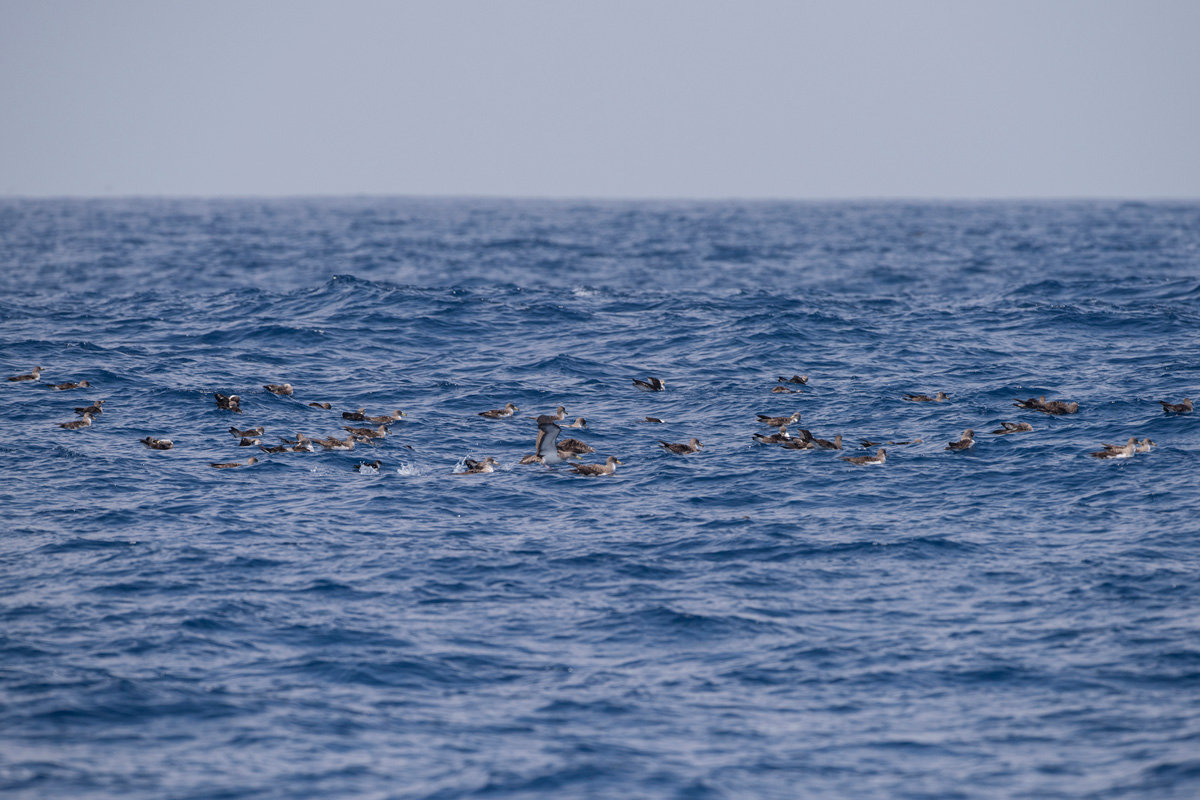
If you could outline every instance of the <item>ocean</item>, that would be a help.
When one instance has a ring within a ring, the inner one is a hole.
[[[0,796],[183,800],[383,798],[1195,798],[1200,792],[1200,414],[1163,411],[1200,391],[1200,202],[645,202],[344,198],[0,200]],[[562,431],[594,447],[583,463],[622,462],[610,476],[517,462],[535,449],[536,417],[561,407],[588,427]],[[262,439],[345,436],[343,412],[406,415],[352,451],[262,453],[228,431],[264,426]],[[797,413],[789,435],[843,440],[843,450],[789,449],[752,438],[776,432],[756,418]],[[1037,396],[1078,402],[1078,412],[1054,416],[1013,405]],[[1156,443],[1127,459],[1088,456],[1132,436]],[[90,428],[59,428],[96,400],[105,402]],[[465,460],[491,457],[494,473],[462,476]],[[696,437],[704,448],[682,456],[661,447]],[[241,414],[217,407],[215,393],[240,395]],[[509,402],[520,409],[506,420],[479,416]],[[662,392],[639,392],[633,379],[664,379]],[[883,465],[845,462],[884,447]],[[1030,423],[1032,431],[998,436],[1003,423]],[[172,450],[148,450],[143,437],[171,439]],[[945,449],[972,428],[974,447]],[[295,393],[278,397],[262,387],[287,382]],[[5,382],[40,365],[40,380]],[[905,401],[943,391],[946,402]]]

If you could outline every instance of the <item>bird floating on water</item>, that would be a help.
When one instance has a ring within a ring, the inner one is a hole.
[[[949,398],[943,391],[939,391],[933,396],[922,394],[905,394],[903,397],[904,400],[912,402],[946,402]]]
[[[577,474],[589,476],[611,475],[615,473],[615,466],[624,463],[614,456],[609,456],[604,465],[590,464],[575,464],[570,466]]]
[[[9,377],[7,380],[11,382],[28,381],[40,381],[40,373],[46,369],[39,366],[33,368],[30,373],[26,374]]]
[[[289,383],[285,383],[283,384],[272,384],[264,385],[264,389],[273,394],[281,396],[293,396],[293,386]]]
[[[70,430],[78,429],[92,425],[93,418],[90,413],[84,413],[81,418],[82,419],[64,423],[57,423],[58,427]]]
[[[778,426],[778,432],[774,434],[768,435],[757,433],[752,434],[752,438],[759,443],[768,444],[775,444],[785,442],[791,438],[785,423]]]
[[[236,413],[243,413],[240,407],[240,396],[236,395],[226,395],[219,393],[215,393],[216,406],[221,409],[230,410]]]
[[[257,457],[251,457],[244,465],[240,462],[210,463],[210,467],[218,469],[227,469],[250,465],[258,463]]]
[[[90,387],[92,385],[86,380],[75,382],[66,382],[52,385],[51,388],[58,391],[70,390],[80,388]]]
[[[1031,424],[1024,422],[1017,423],[1005,422],[1001,422],[1002,428],[991,431],[992,434],[999,435],[1003,435],[1022,432],[1030,432],[1034,430]]]
[[[95,416],[102,414],[102,406],[105,401],[101,399],[93,401],[92,405],[85,407],[75,407],[74,412],[79,415],[88,414]]]
[[[233,426],[231,426],[228,431],[234,436],[242,438],[249,437],[253,438],[264,434],[264,427],[260,426],[250,429],[240,430]]]
[[[948,444],[944,449],[946,450],[960,452],[970,449],[974,444],[974,429],[965,429],[962,434],[960,440]]]
[[[790,378],[786,378],[780,375],[777,379],[777,383],[784,383],[807,384],[809,377],[806,375],[802,376],[798,375],[794,375]]]
[[[666,385],[665,382],[655,377],[648,376],[646,382],[638,379],[633,379],[633,385],[640,390],[650,392],[659,392],[664,390]]]
[[[159,439],[148,436],[138,441],[150,449],[159,450],[169,450],[173,448],[173,442],[168,439]]]
[[[869,456],[841,457],[841,460],[858,465],[882,465],[886,459],[886,449],[881,447],[877,451],[875,456]]]
[[[327,402],[309,402],[307,405],[311,407],[324,409],[329,411],[332,407],[331,403]]]
[[[1165,413],[1177,413],[1175,414],[1190,413],[1193,409],[1193,403],[1190,399],[1185,397],[1182,402],[1178,404],[1174,404],[1164,401],[1158,401],[1162,406]]]
[[[758,420],[761,424],[773,427],[777,427],[795,423],[801,421],[801,413],[797,411],[787,417],[775,416],[760,414],[756,415]]]
[[[519,409],[514,403],[508,402],[502,409],[494,409],[483,412],[480,412],[476,415],[492,419],[503,419],[511,417]]]
[[[676,454],[689,454],[698,452],[703,446],[698,438],[692,437],[687,444],[677,443],[670,443],[662,440],[658,440],[660,446],[669,451]]]

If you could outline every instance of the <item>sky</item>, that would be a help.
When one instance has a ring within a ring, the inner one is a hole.
[[[0,196],[244,196],[367,195],[611,198],[1200,198],[1200,3],[1195,0],[848,0],[772,2],[503,0],[410,2],[266,0],[175,2],[160,0],[0,0]]]

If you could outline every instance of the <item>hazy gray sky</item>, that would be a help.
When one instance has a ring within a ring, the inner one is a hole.
[[[0,195],[258,195],[361,194],[613,197],[1200,197],[1200,3],[1196,0],[995,0],[859,0],[819,2],[698,2],[522,0],[398,2],[0,0]]]

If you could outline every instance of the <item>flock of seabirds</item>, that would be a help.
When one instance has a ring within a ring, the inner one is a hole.
[[[256,447],[265,453],[312,452],[318,446],[326,450],[353,450],[358,443],[372,443],[387,436],[391,425],[407,415],[399,409],[384,415],[369,415],[362,408],[342,413],[343,420],[368,424],[374,427],[343,425],[346,437],[309,437],[299,432],[295,438],[280,437],[281,445],[263,445],[264,426],[242,429],[232,425],[228,431],[239,439],[239,447]],[[586,420],[581,417],[566,425],[566,408],[559,406],[554,413],[527,418],[536,421],[538,431],[534,446],[535,452],[522,458],[519,464],[567,465],[577,474],[588,476],[612,475],[623,461],[609,455],[603,464],[575,463],[581,456],[596,453],[593,447],[576,438],[560,439],[563,428],[587,428]],[[753,433],[753,441],[794,450],[843,450],[843,437],[839,432],[832,441],[814,437],[809,429],[797,428],[795,437],[788,429],[801,419],[799,410],[787,416],[757,415],[758,423],[776,430],[773,434]],[[1125,459],[1148,451],[1157,444],[1148,438],[1129,437],[1125,444],[1101,444],[1102,449],[1088,454],[1098,459]],[[1043,396],[1013,402],[1015,407],[1057,416],[1076,413],[1080,407],[1076,401],[1048,400]],[[874,455],[844,456],[842,460],[855,465],[882,465],[886,460],[886,446],[918,445],[925,440],[885,441],[860,440],[862,448],[878,447]],[[88,406],[74,408],[78,419],[56,424],[65,430],[88,428],[103,411],[104,399],[98,399]],[[491,455],[481,461],[463,459],[464,470],[452,473],[458,475],[491,474],[499,463]],[[686,455],[698,452],[704,445],[695,437],[685,444],[657,440],[660,446],[671,453]],[[808,384],[808,376],[794,375],[790,378],[779,376],[772,394],[802,393],[792,386]],[[965,429],[959,440],[947,443],[945,451],[962,452],[974,447],[975,430]],[[478,416],[495,420],[509,419],[520,409],[511,401],[502,408],[479,412]],[[653,376],[645,380],[633,379],[633,387],[644,392],[665,392],[666,382]],[[1035,430],[1029,422],[1001,422],[1002,427],[990,432],[995,435],[1016,434]],[[240,415],[240,396],[214,393],[217,407]],[[1178,404],[1158,400],[1166,414],[1192,413],[1193,402],[1188,397]],[[934,395],[904,394],[904,401],[942,403],[950,398],[941,390]],[[138,441],[153,450],[172,450],[173,441],[148,436]],[[9,382],[40,381],[44,367],[35,367],[30,373],[8,377]],[[91,387],[87,380],[49,384],[52,390],[63,391]],[[291,397],[294,393],[292,384],[267,384],[263,388],[272,394]],[[243,462],[209,463],[218,470],[257,464],[257,456]],[[355,464],[359,472],[379,472],[382,460]],[[307,406],[331,410],[331,403],[313,401]],[[641,422],[659,424],[664,420],[646,416]]]

